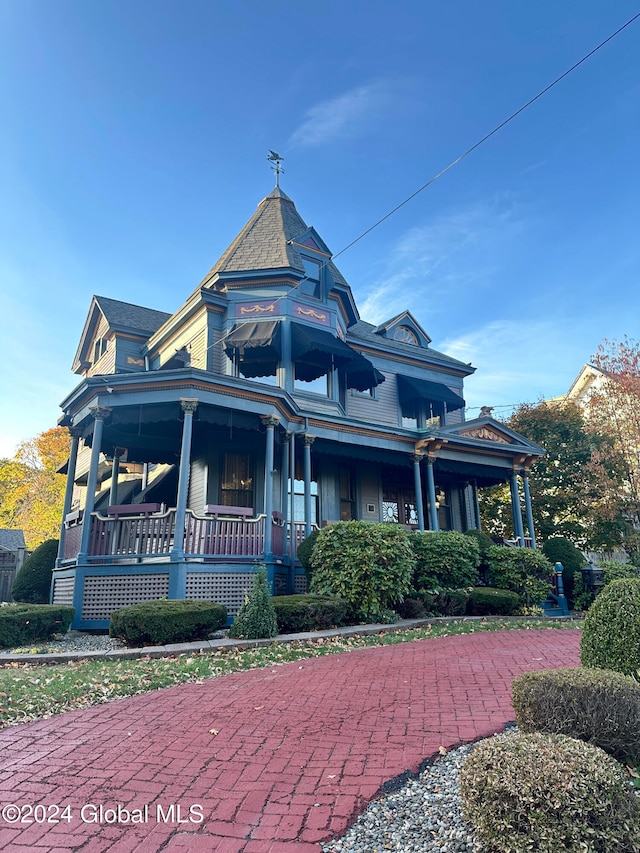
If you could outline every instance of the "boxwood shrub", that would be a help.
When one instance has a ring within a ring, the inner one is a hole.
[[[581,639],[581,660],[584,667],[609,669],[633,676],[640,681],[640,579],[623,579],[610,582],[599,594],[587,612]]]
[[[517,593],[507,590],[490,587],[475,587],[470,591],[467,609],[467,613],[474,616],[495,615],[512,615],[517,613],[522,603],[522,599]]]
[[[442,589],[433,592],[423,591],[418,593],[419,597],[423,600],[426,609],[431,614],[437,616],[462,616],[466,614],[469,598],[469,589]]]
[[[577,668],[527,672],[515,678],[512,684],[512,700],[518,727],[525,732],[561,733],[594,744],[622,762],[640,763],[640,684],[632,678],[613,671]]]
[[[599,748],[564,735],[520,734],[499,735],[481,742],[467,760],[460,771],[460,787],[464,810],[485,850],[503,853],[560,853],[600,853],[618,851],[632,853],[640,852],[640,805],[632,791],[622,766]]]
[[[207,601],[183,599],[160,599],[140,603],[115,610],[111,614],[109,636],[122,638],[131,646],[188,642],[207,638],[210,633],[226,625],[227,614],[226,607],[221,604]]]
[[[455,531],[416,531],[410,534],[410,540],[415,556],[415,570],[414,585],[417,590],[456,589],[471,587],[478,582],[478,569],[480,558],[480,551],[478,543],[473,537],[464,535]]]
[[[51,639],[57,634],[66,634],[75,615],[74,607],[59,605],[31,604],[9,604],[0,607],[0,647],[16,647],[39,640],[45,641]]]
[[[295,594],[297,595],[279,596],[273,597],[271,600],[276,612],[279,633],[294,633],[326,629],[344,625],[347,613],[347,603],[342,599],[336,597],[308,594]]]
[[[346,600],[349,610],[349,618],[358,621],[377,621],[386,610],[392,610],[410,590],[414,565],[414,556],[407,531],[401,526],[387,523],[372,523],[359,521],[334,523],[321,530],[317,538],[311,559],[313,570],[311,592],[324,595],[338,596]]]

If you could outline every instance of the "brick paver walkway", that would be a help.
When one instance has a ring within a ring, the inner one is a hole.
[[[201,851],[224,853],[319,853],[321,840],[339,835],[388,780],[406,771],[416,771],[422,761],[439,750],[494,733],[514,718],[509,694],[512,677],[526,670],[579,665],[579,630],[525,630],[472,634],[362,650],[232,675],[200,684],[180,686],[0,731],[0,805],[17,804],[26,820],[30,815],[25,806],[35,806],[32,824],[10,824],[11,808],[0,820],[0,849],[6,851],[147,853]],[[70,808],[58,814],[53,805]],[[112,811],[120,805],[130,813]]]

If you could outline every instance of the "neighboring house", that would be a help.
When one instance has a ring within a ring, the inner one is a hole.
[[[14,580],[27,555],[27,551],[23,531],[10,529],[0,529],[0,602],[8,602],[12,600],[11,591]]]
[[[603,385],[607,378],[606,373],[593,365],[589,364],[585,364],[572,384],[569,390],[563,399],[574,402],[588,418],[589,410],[589,405],[592,395],[602,391]]]
[[[510,481],[519,541],[525,543],[518,480],[523,474],[529,534],[533,534],[526,476],[529,464],[545,451],[486,415],[464,422],[463,381],[475,368],[430,348],[431,339],[408,310],[377,326],[361,320],[351,291],[319,234],[304,223],[292,201],[276,186],[193,293],[173,316],[98,296],[93,299],[73,367],[82,379],[61,405],[72,439],[59,557],[53,579],[52,599],[76,606],[75,628],[105,628],[112,609],[137,601],[168,596],[218,600],[236,614],[250,588],[256,561],[264,562],[276,594],[306,590],[305,576],[295,559],[296,547],[316,527],[342,518],[402,524],[413,529],[466,529],[479,527],[478,488]]]

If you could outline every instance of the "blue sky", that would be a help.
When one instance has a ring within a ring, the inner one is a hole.
[[[18,443],[56,424],[60,402],[78,381],[70,368],[93,293],[171,312],[177,310],[274,185],[266,156],[270,147],[285,156],[282,186],[335,254],[640,10],[630,2],[478,0],[366,0],[267,3],[254,0],[0,0],[0,356],[0,456],[12,456]],[[474,364],[478,372],[465,383],[469,418],[485,403],[503,415],[512,404],[563,394],[603,338],[637,337],[640,312],[640,19],[515,120],[336,261],[352,288],[363,319],[377,323],[408,307],[433,339],[433,347]]]

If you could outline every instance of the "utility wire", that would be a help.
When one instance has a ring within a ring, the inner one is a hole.
[[[449,171],[502,129],[601,49],[640,17],[640,11],[606,38],[563,73],[556,78],[518,109],[441,170],[415,191],[392,209],[339,251],[331,257],[332,261],[347,251]],[[222,343],[231,332],[227,332],[220,339],[208,345],[208,349]],[[287,297],[307,280],[306,276],[287,293]],[[185,342],[187,347],[197,335]],[[278,302],[285,296],[275,298],[274,302]],[[323,269],[329,261],[323,261]]]
[[[337,254],[333,255],[334,259],[343,254],[404,206],[468,156],[544,95],[630,25],[640,17],[640,11],[563,73],[498,125],[419,188],[342,249]]]

